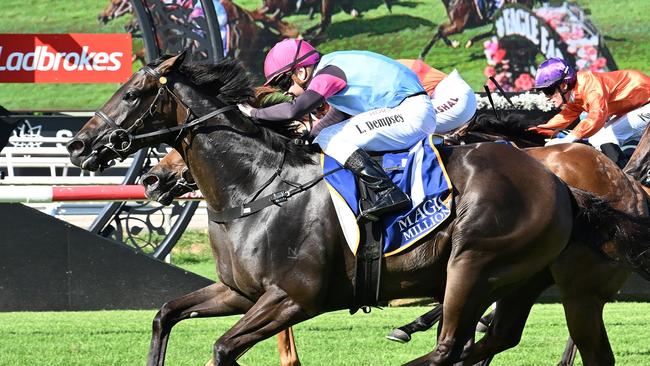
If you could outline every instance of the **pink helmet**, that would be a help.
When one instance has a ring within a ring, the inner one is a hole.
[[[299,39],[286,39],[279,42],[271,48],[266,57],[264,63],[264,72],[266,79],[265,86],[276,80],[278,77],[299,67],[308,66],[317,64],[320,59],[320,55],[316,49],[306,41]]]

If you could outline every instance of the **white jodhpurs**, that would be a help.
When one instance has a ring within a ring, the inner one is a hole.
[[[633,110],[620,117],[611,119],[606,125],[589,139],[590,144],[598,148],[605,143],[613,143],[622,146],[626,141],[635,140],[639,140],[650,120],[650,103]]]
[[[436,130],[436,115],[429,97],[423,94],[407,98],[398,106],[391,108],[382,108],[362,113],[347,120],[323,129],[314,141],[319,144],[322,150],[343,165],[351,154],[359,148],[369,151],[377,152],[404,149],[408,149],[422,139]]]
[[[475,114],[477,107],[476,97],[474,92],[470,86],[462,79],[457,70],[454,70],[436,86],[431,100],[436,110],[436,132],[442,134],[447,133],[458,128],[469,121]]]

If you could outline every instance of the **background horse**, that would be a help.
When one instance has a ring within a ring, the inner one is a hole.
[[[442,39],[447,46],[451,46],[455,48],[459,46],[459,41],[451,41],[448,37],[454,34],[460,33],[467,29],[479,27],[487,24],[492,21],[491,14],[482,13],[479,9],[476,0],[442,0],[449,19],[449,23],[445,23],[440,25],[433,37],[421,52],[419,58],[424,59],[432,47],[438,40]],[[468,40],[466,47],[469,48],[474,42],[487,37],[493,34],[492,30],[478,35]],[[505,0],[505,3],[516,3],[531,8],[536,0]]]
[[[265,16],[247,10],[228,0],[219,0],[227,12],[229,29],[227,42],[229,46],[228,53],[223,56],[238,58],[251,70],[261,69],[263,58],[260,58],[260,53],[264,48],[272,45],[284,38],[295,38],[300,34],[295,27],[279,19]],[[98,20],[103,24],[127,14],[133,14],[132,6],[129,0],[110,0],[106,8],[99,13]],[[139,60],[145,65],[144,47],[134,51],[134,60]],[[134,17],[127,25],[131,33],[140,30]]]
[[[563,251],[574,228],[574,214],[588,211],[590,207],[573,207],[570,190],[540,164],[516,148],[490,143],[443,148],[440,152],[455,187],[452,218],[419,245],[399,255],[385,258],[379,292],[380,302],[395,298],[429,296],[444,301],[443,319],[436,348],[412,364],[448,365],[472,354],[473,348],[463,355],[463,346],[472,337],[477,321],[489,305],[543,270]],[[180,151],[210,208],[215,211],[237,206],[260,194],[296,187],[295,183],[321,177],[317,154],[291,142],[295,126],[276,122],[269,124],[256,123],[239,113],[233,104],[247,102],[252,94],[251,83],[244,69],[237,63],[227,59],[216,65],[182,64],[184,54],[154,63],[133,75],[67,145],[73,164],[94,171],[143,147],[166,143]],[[273,205],[261,212],[232,220],[210,220],[211,241],[221,282],[166,303],[155,317],[148,365],[162,365],[170,330],[178,322],[187,318],[246,314],[214,344],[216,365],[236,365],[236,359],[252,346],[290,326],[325,312],[351,308],[354,283],[354,257],[344,241],[326,186],[321,181],[278,207]],[[620,215],[599,224],[609,229],[628,222],[630,218]],[[207,124],[190,128],[191,122]],[[300,225],[286,225],[299,219]]]
[[[304,32],[305,36],[313,42],[321,42],[325,40],[326,33],[325,33],[331,22],[332,15],[337,4],[346,12],[355,18],[359,16],[359,12],[353,6],[353,0],[305,0],[301,1],[289,0],[263,0],[263,5],[252,13],[254,18],[257,20],[270,14],[271,19],[279,19],[297,12],[304,8],[308,9],[310,19],[312,19],[315,9],[320,6],[321,19],[319,24],[309,28]],[[385,0],[390,11],[389,3]]]
[[[628,253],[637,253],[648,248],[648,243],[630,242],[606,242],[601,249],[579,242],[570,245],[549,268],[549,273],[515,291],[509,300],[498,301],[496,313],[485,338],[475,346],[483,348],[483,355],[488,361],[495,353],[515,346],[520,341],[526,319],[537,296],[554,283],[558,286],[570,334],[575,340],[585,365],[614,364],[614,357],[608,339],[602,315],[604,304],[613,299],[628,277],[630,268],[639,266],[636,261],[627,262],[630,257]],[[627,176],[608,158],[593,148],[580,144],[565,144],[556,146],[525,149],[527,153],[541,162],[569,185],[595,194],[613,203],[615,208],[650,224],[650,211],[645,193],[639,183]],[[410,340],[410,334],[431,328],[438,319],[439,311],[433,310],[411,323],[396,329],[391,333],[392,337],[406,341]],[[570,339],[560,365],[571,365],[576,351],[571,351],[574,342]],[[643,268],[636,268],[646,279],[650,279],[647,262]],[[600,254],[605,253],[609,258]]]

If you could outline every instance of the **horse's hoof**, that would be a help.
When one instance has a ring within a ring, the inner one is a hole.
[[[460,44],[459,41],[455,40],[451,42],[451,46],[454,48],[458,48]]]
[[[465,46],[466,49],[467,47],[467,49],[472,47],[473,43],[471,40],[468,40]]]
[[[353,8],[350,12],[350,16],[354,18],[358,17],[360,14],[358,10],[354,9]]]
[[[401,330],[396,328],[391,331],[386,337],[387,339],[401,343],[406,343],[410,341],[411,340],[411,336],[407,333]]]

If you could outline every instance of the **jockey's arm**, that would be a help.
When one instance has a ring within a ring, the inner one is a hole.
[[[539,127],[550,129],[566,128],[574,121],[579,117],[582,112],[581,108],[578,106],[570,105],[566,105],[565,108],[553,117],[546,123],[542,125],[538,126]]]
[[[314,138],[325,128],[343,121],[349,119],[351,116],[335,108],[330,106],[330,108],[326,115],[315,124],[310,132],[311,137]]]
[[[273,121],[290,120],[295,120],[300,119],[308,113],[312,111],[325,102],[327,98],[335,94],[344,89],[347,85],[345,75],[341,69],[335,66],[331,65],[322,69],[312,78],[306,91],[291,102],[283,103],[270,107],[259,109],[252,109],[251,116],[255,118]]]
[[[325,102],[325,98],[321,95],[311,90],[307,90],[301,95],[290,102],[280,103],[269,107],[258,109],[252,109],[251,116],[255,118],[272,121],[298,120]]]
[[[606,99],[601,93],[594,93],[589,94],[586,98],[588,113],[587,117],[578,123],[578,125],[571,132],[579,139],[591,137],[602,128],[603,128],[608,117],[609,111]]]

